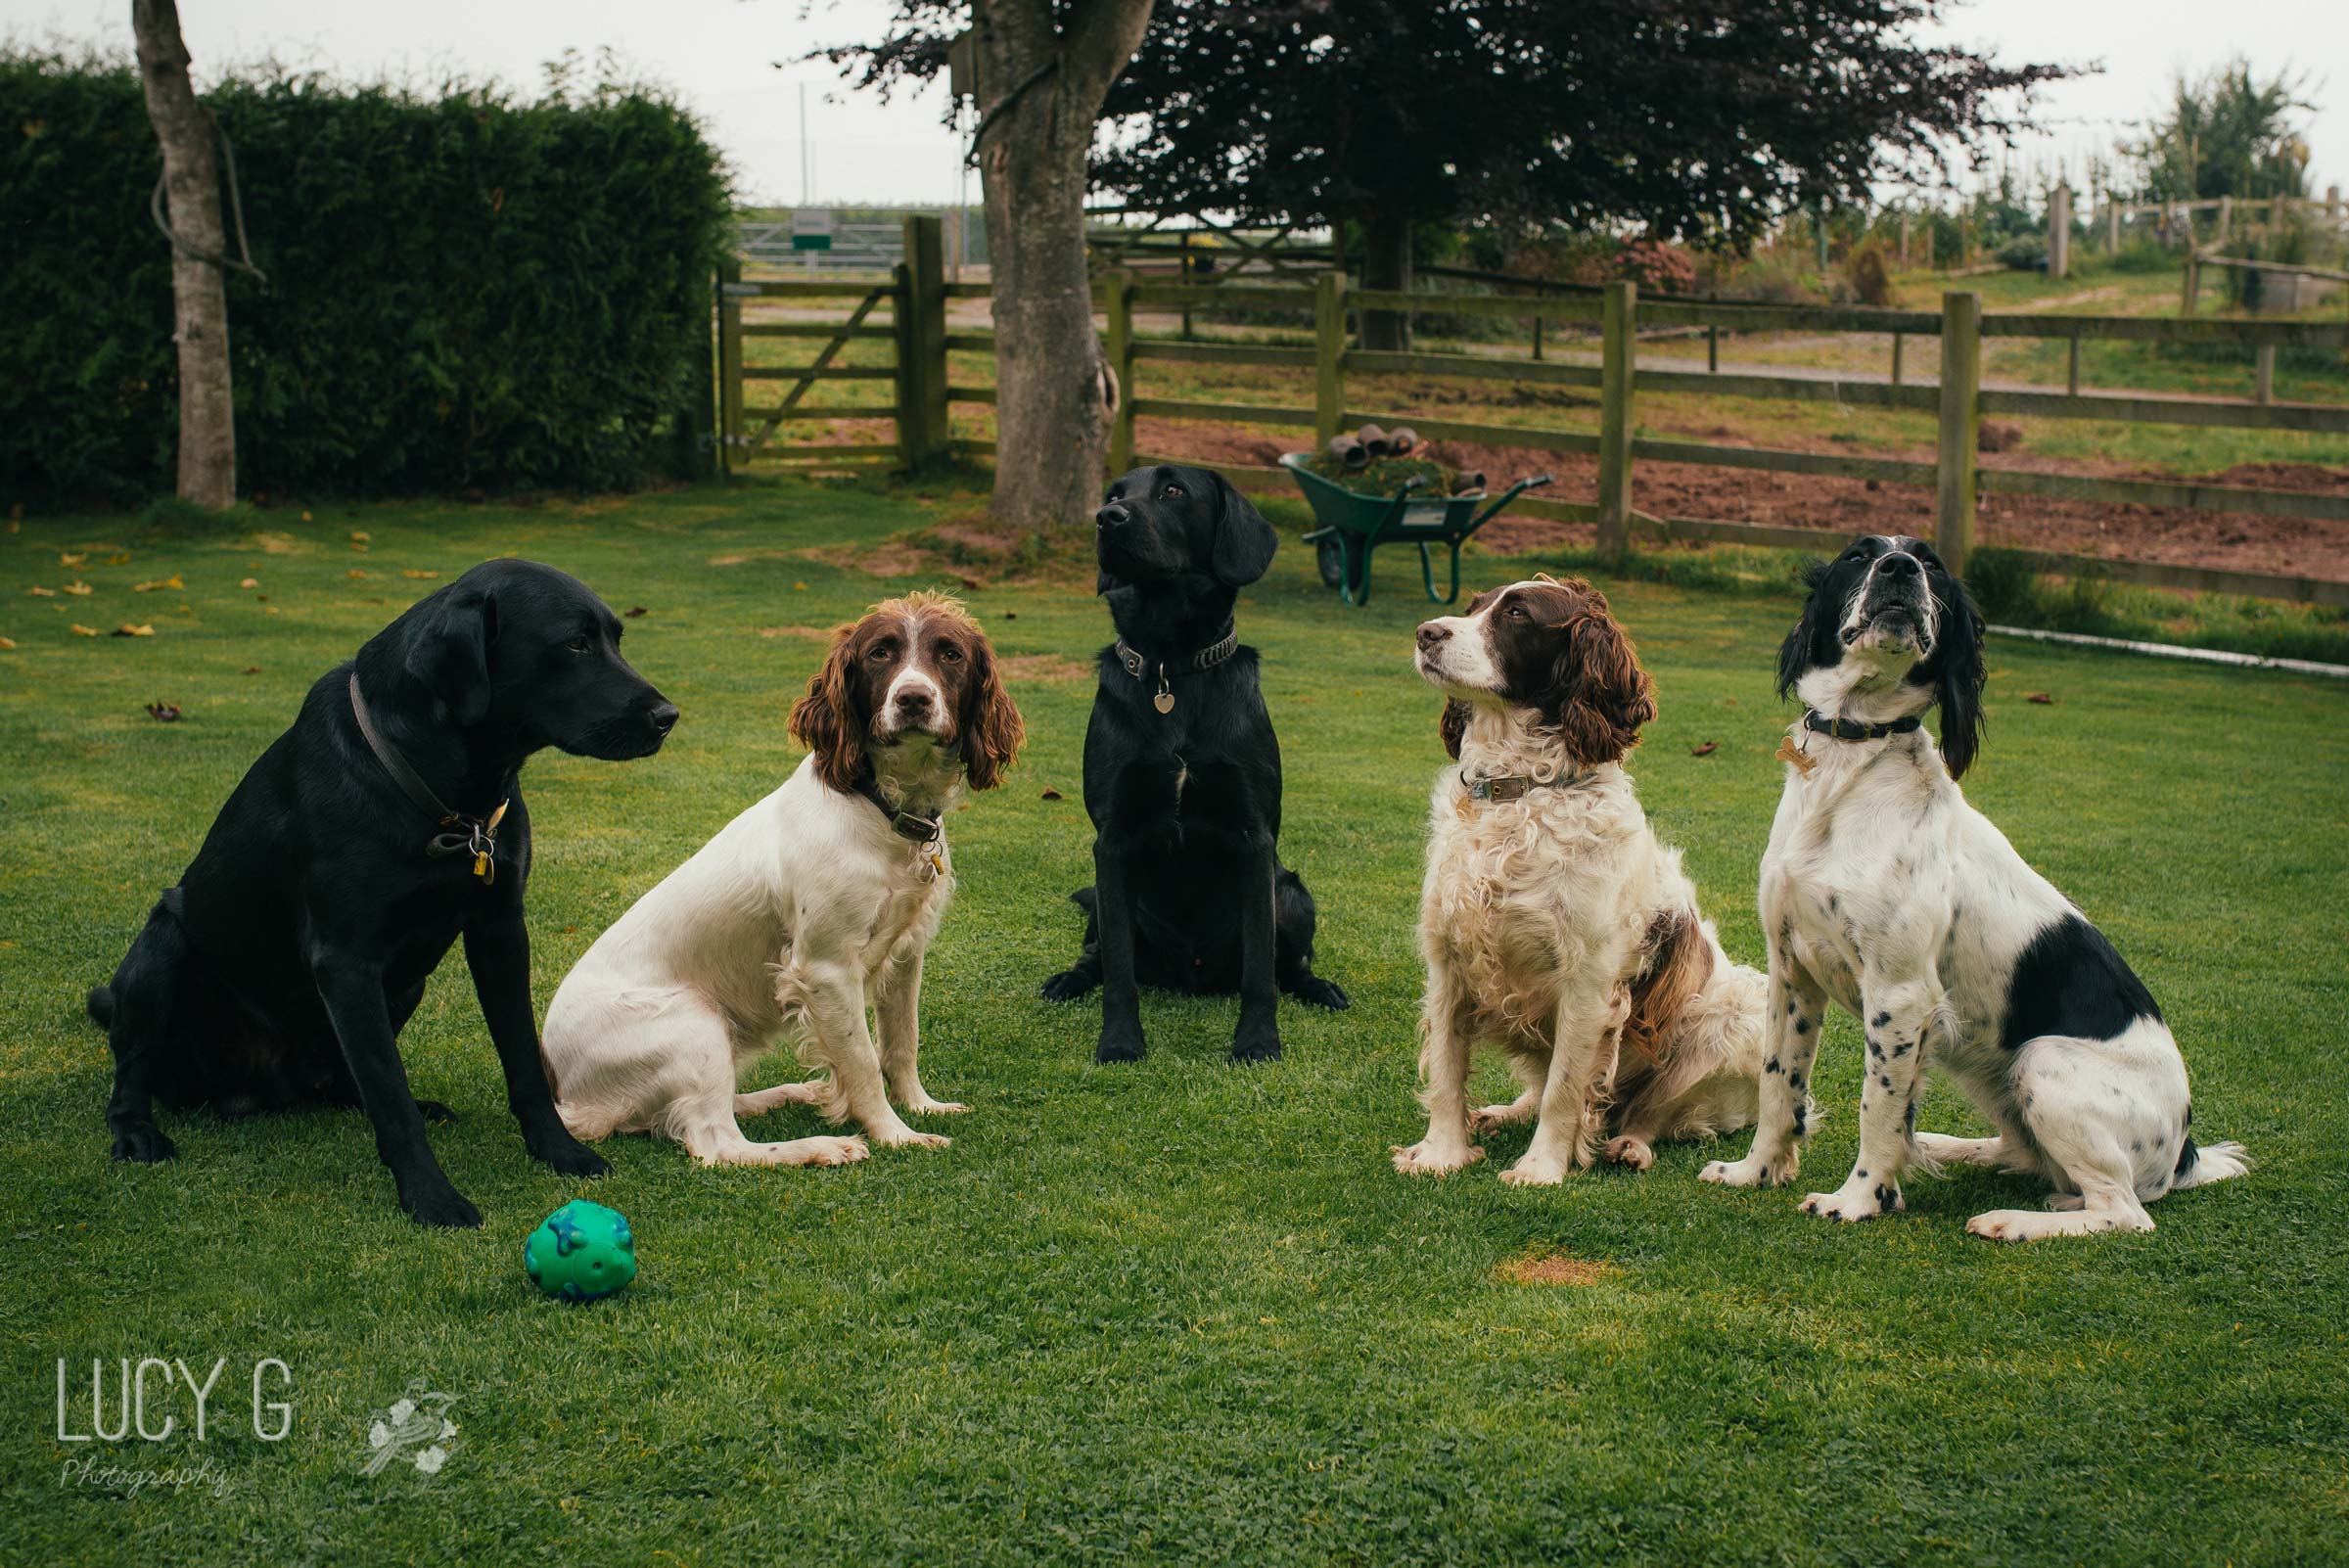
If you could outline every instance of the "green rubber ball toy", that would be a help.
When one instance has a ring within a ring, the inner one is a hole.
[[[525,1268],[531,1282],[550,1296],[574,1303],[600,1299],[622,1289],[637,1275],[637,1263],[629,1223],[619,1212],[586,1199],[570,1201],[550,1215],[527,1239],[524,1251]]]

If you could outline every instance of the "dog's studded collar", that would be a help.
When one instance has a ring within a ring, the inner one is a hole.
[[[1808,730],[1848,741],[1873,740],[1921,728],[1922,716],[1913,715],[1886,722],[1870,723],[1823,715],[1813,710],[1807,710],[1802,722]]]
[[[1132,679],[1141,680],[1155,669],[1158,684],[1153,699],[1154,706],[1161,715],[1171,712],[1175,703],[1170,684],[1171,676],[1196,674],[1225,662],[1238,650],[1236,628],[1215,643],[1175,661],[1152,661],[1120,639],[1115,642],[1114,651],[1122,666]]]
[[[365,743],[382,767],[413,802],[442,829],[427,841],[425,854],[436,859],[468,853],[474,857],[473,873],[486,885],[495,883],[495,836],[511,800],[502,800],[486,817],[475,817],[449,809],[399,753],[383,739],[374,726],[354,670],[349,678],[347,690],[354,718]]]

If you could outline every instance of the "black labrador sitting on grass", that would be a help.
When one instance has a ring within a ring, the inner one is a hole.
[[[437,965],[459,936],[528,1149],[566,1176],[603,1175],[610,1166],[564,1130],[543,1072],[532,1011],[523,899],[530,862],[530,821],[517,782],[521,763],[543,747],[616,761],[658,751],[679,712],[620,656],[621,621],[584,584],[543,564],[502,559],[482,565],[415,605],[312,686],[295,722],[246,773],[178,884],[164,892],[111,983],[90,992],[89,1015],[108,1030],[117,1068],[108,1114],[115,1158],[153,1164],[177,1152],[152,1118],[155,1097],[177,1109],[207,1103],[225,1115],[309,1104],[363,1106],[404,1209],[425,1224],[479,1225],[482,1217],[439,1169],[425,1137],[425,1119],[451,1120],[445,1107],[413,1098],[395,1041]]]
[[[1232,1059],[1252,1062],[1278,1057],[1277,990],[1334,1010],[1349,1005],[1343,990],[1311,972],[1316,908],[1301,878],[1277,860],[1283,776],[1278,746],[1259,686],[1256,649],[1238,645],[1232,615],[1238,589],[1264,576],[1278,542],[1273,529],[1221,476],[1197,468],[1157,465],[1116,480],[1096,515],[1099,582],[1120,638],[1104,651],[1084,748],[1083,801],[1095,830],[1095,885],[1073,896],[1088,915],[1081,959],[1041,988],[1046,999],[1067,1001],[1102,987],[1103,1016],[1096,1060],[1138,1060],[1145,1050],[1136,985],[1242,996]]]

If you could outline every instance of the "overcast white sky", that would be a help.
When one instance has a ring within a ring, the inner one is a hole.
[[[889,103],[841,90],[826,67],[789,64],[816,44],[878,35],[887,0],[820,0],[806,22],[799,0],[180,0],[184,26],[200,77],[268,56],[355,77],[471,75],[535,88],[542,64],[570,46],[587,55],[610,45],[636,73],[668,84],[704,117],[752,200],[945,204],[960,191],[957,138],[943,123],[944,88]],[[2317,188],[2349,181],[2349,0],[2236,0],[2223,8],[2175,0],[1973,0],[1955,9],[1946,33],[2012,60],[2102,61],[2103,73],[2054,87],[2043,102],[2049,135],[2024,150],[2024,159],[2064,160],[2073,171],[2157,107],[2175,70],[2202,71],[2239,50],[2264,73],[2282,68],[2311,72],[2313,172]],[[128,48],[129,0],[0,0],[0,35],[22,42],[60,37]],[[803,192],[800,101],[806,87],[813,189]]]

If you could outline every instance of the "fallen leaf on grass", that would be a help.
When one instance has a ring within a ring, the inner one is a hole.
[[[350,579],[368,579],[374,575],[359,569],[351,569],[347,575]]]
[[[250,589],[258,587],[257,578],[249,576],[241,580],[240,587]]]
[[[793,585],[794,591],[805,591],[806,587],[806,581],[794,581]]]
[[[362,544],[371,542],[371,536],[368,532],[361,530],[353,530],[349,536],[352,542]],[[308,514],[304,513],[304,519],[307,520]]]
[[[177,590],[184,589],[184,583],[180,575],[175,574],[168,578],[153,580],[133,585],[133,591],[142,593],[158,589],[166,588]]]
[[[1060,791],[1047,787],[1041,791],[1040,798],[1048,802],[1056,802],[1066,799]]]
[[[85,626],[78,623],[69,623],[69,629],[73,635],[88,637],[95,637],[99,635],[96,628]]]
[[[623,613],[626,619],[639,619],[649,614],[648,608],[641,606],[633,606]]]
[[[60,553],[60,566],[70,567],[77,567],[83,564],[88,558],[88,552],[74,553]]]
[[[64,586],[63,591],[68,594],[77,596],[86,596],[93,592],[92,586],[83,581],[78,579]]]
[[[247,667],[240,672],[245,675],[254,675],[262,672],[260,667]]]
[[[312,512],[305,510],[300,513],[300,521],[307,523],[312,521]]]
[[[403,577],[414,579],[436,579],[440,575],[436,571],[407,569],[402,572]]]
[[[1697,757],[1702,757],[1710,755],[1718,749],[1718,741],[1708,740],[1692,748],[1691,755]]]
[[[14,640],[4,636],[0,636],[0,650],[14,650],[17,646]]]
[[[132,558],[128,552],[115,554],[105,558],[101,564],[110,567],[121,566],[129,564]]]
[[[159,722],[176,722],[182,717],[182,710],[175,704],[152,702],[145,705],[145,711]]]
[[[155,634],[152,624],[132,624],[126,623],[115,628],[112,635],[118,637],[151,637]]]
[[[2050,694],[2043,692],[2026,693],[2025,700],[2030,703],[2040,705],[2052,705],[2054,700]]]
[[[46,597],[56,597],[55,590],[35,584],[26,590],[31,596]]]

